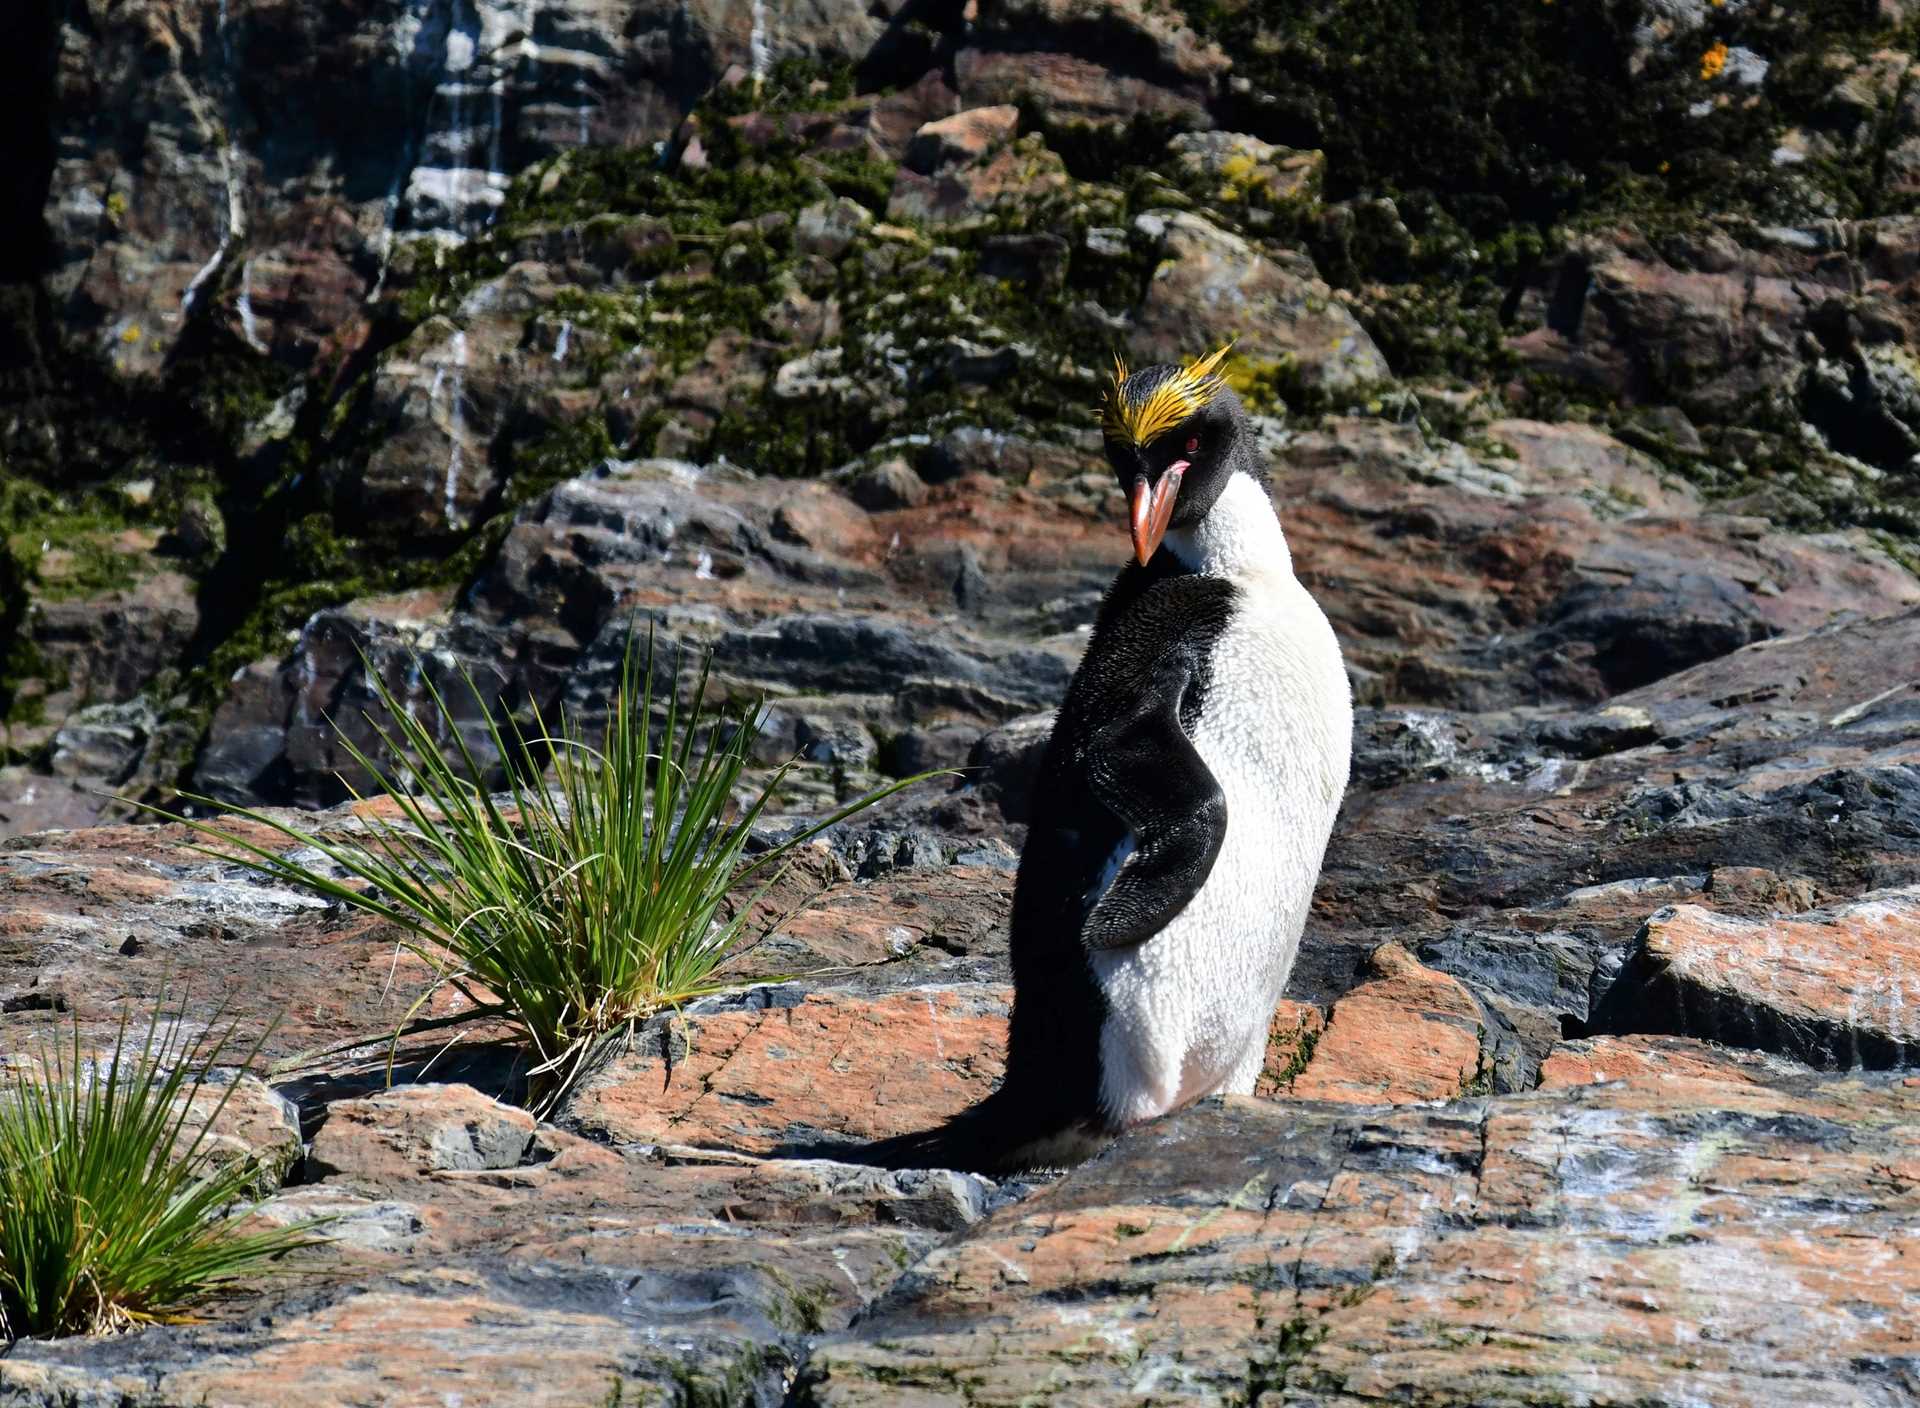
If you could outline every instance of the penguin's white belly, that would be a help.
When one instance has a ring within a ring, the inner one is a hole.
[[[1158,935],[1127,951],[1094,954],[1090,960],[1109,1007],[1101,1038],[1101,1098],[1106,1114],[1121,1126],[1149,1119],[1215,1091],[1250,1092],[1264,1057],[1268,1026],[1291,971],[1329,834],[1346,784],[1351,737],[1351,693],[1332,631],[1317,605],[1289,574],[1282,582],[1249,583],[1243,606],[1214,645],[1210,680],[1190,737],[1227,797],[1227,829],[1218,860],[1196,896]]]

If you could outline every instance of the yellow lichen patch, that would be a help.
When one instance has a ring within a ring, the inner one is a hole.
[[[1291,354],[1275,359],[1232,358],[1221,374],[1221,378],[1237,394],[1248,411],[1257,414],[1284,414],[1287,409],[1285,389],[1295,379],[1298,358]]]
[[[1225,202],[1243,201],[1258,195],[1269,195],[1273,187],[1273,172],[1244,152],[1227,157],[1219,168],[1222,184],[1217,194],[1218,199]]]
[[[1723,40],[1711,46],[1702,56],[1700,62],[1700,76],[1702,80],[1709,81],[1719,76],[1725,68],[1728,60],[1729,48]]]
[[[1103,405],[1102,428],[1107,438],[1144,446],[1208,404],[1224,383],[1217,371],[1233,347],[1231,342],[1190,363],[1155,387],[1144,400],[1131,404],[1122,393],[1129,374],[1124,362],[1116,354],[1110,386]]]

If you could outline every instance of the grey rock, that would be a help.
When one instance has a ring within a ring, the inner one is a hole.
[[[801,211],[795,224],[794,237],[796,247],[804,252],[835,260],[839,259],[853,243],[872,223],[873,217],[866,208],[847,198],[842,197],[811,205]]]
[[[1655,720],[1646,710],[1627,705],[1614,705],[1594,712],[1544,721],[1535,734],[1542,747],[1576,758],[1595,758],[1651,743],[1659,736],[1660,730]]]
[[[256,1211],[256,1215],[275,1225],[291,1226],[324,1219],[325,1236],[349,1246],[376,1252],[408,1252],[422,1240],[426,1231],[418,1205],[356,1196],[323,1186],[294,1188],[266,1201]]]
[[[160,720],[152,702],[142,697],[124,703],[95,705],[69,716],[54,737],[49,769],[57,777],[98,779],[113,787],[132,777]]]
[[[989,798],[1009,822],[1025,823],[1031,803],[1031,791],[1053,724],[1054,714],[1049,712],[1017,718],[983,736],[974,746],[967,763],[969,782]]]
[[[915,506],[925,502],[928,492],[926,484],[903,457],[895,456],[863,471],[851,481],[847,489],[852,498],[863,507],[876,512]]]
[[[943,768],[963,768],[968,764],[973,748],[982,736],[982,730],[965,724],[937,725],[909,727],[890,741],[883,760],[884,769],[895,776],[908,776]]]

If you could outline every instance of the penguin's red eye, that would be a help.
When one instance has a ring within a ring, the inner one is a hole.
[[[1198,437],[1191,437],[1186,444],[1186,453],[1191,454],[1195,453],[1199,449],[1200,442]]]

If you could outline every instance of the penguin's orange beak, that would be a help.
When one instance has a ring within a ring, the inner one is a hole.
[[[1189,461],[1181,460],[1169,465],[1157,484],[1150,485],[1145,475],[1137,477],[1132,488],[1130,505],[1131,533],[1136,559],[1141,566],[1147,565],[1160,544],[1168,527],[1182,478],[1189,467]]]

